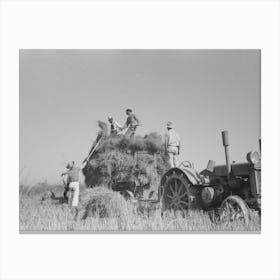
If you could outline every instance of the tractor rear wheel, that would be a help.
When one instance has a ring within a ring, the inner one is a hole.
[[[240,222],[246,225],[248,225],[250,217],[249,210],[249,209],[246,203],[243,199],[238,196],[234,195],[235,196],[230,196],[224,199],[221,206],[220,211],[220,221],[223,223],[228,224],[232,222]]]
[[[194,197],[192,193],[192,185],[190,181],[182,174],[184,173],[180,173],[176,172],[178,173],[174,173],[167,178],[165,183],[163,187],[162,200],[162,210],[174,210],[187,211],[191,208]]]

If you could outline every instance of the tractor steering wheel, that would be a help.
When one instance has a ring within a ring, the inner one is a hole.
[[[182,167],[180,166],[188,168],[192,168],[192,163],[189,161],[184,161],[180,163],[179,167]]]

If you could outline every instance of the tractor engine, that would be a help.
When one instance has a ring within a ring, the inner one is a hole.
[[[236,194],[240,192],[241,193],[243,197],[244,190],[245,190],[249,188],[248,182],[242,178],[229,178],[231,179],[223,178],[225,179],[219,178],[212,178],[214,179],[210,180],[211,184],[207,186],[203,186],[200,193],[201,201],[201,202],[204,207],[204,208],[208,208],[215,207],[221,204],[224,199],[232,193]]]
[[[215,186],[208,186],[204,187],[201,191],[201,201],[204,207],[206,208],[214,206],[220,203],[221,203],[223,197],[225,196],[221,195],[224,193],[224,189],[222,185],[219,185]]]
[[[199,173],[204,178],[208,178],[207,184],[202,184],[200,194],[200,200],[205,209],[218,206],[228,196],[233,195],[237,195],[247,202],[250,207],[256,208],[260,208],[261,179],[260,178],[260,155],[256,152],[249,152],[247,155],[247,162],[241,163],[231,163],[229,157],[229,153],[228,149],[229,143],[227,130],[222,132],[223,144],[225,149],[226,165],[215,166],[215,162],[212,160],[209,161],[206,169]]]

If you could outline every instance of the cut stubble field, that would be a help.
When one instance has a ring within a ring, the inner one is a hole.
[[[246,232],[259,233],[261,229],[261,220],[257,213],[252,213],[250,221],[248,225],[236,222],[227,224],[222,224],[218,222],[214,222],[209,213],[196,210],[189,211],[188,213],[169,211],[162,213],[158,202],[152,205],[144,205],[124,199],[119,193],[113,192],[104,187],[99,187],[92,189],[88,189],[82,188],[80,195],[80,202],[78,214],[70,208],[68,204],[62,203],[63,186],[44,186],[31,188],[20,186],[19,197],[19,229],[21,233],[63,231],[76,232],[105,233],[116,232],[170,233],[174,232],[187,233],[229,232]],[[42,200],[42,196],[47,192],[49,193],[53,192],[55,196]]]

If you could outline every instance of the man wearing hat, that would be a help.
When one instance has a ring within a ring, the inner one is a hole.
[[[114,135],[118,135],[122,129],[121,125],[120,125],[114,120],[112,116],[109,116],[108,119],[110,126],[110,132],[112,133],[109,133],[113,136]]]
[[[180,152],[180,138],[178,134],[174,129],[174,127],[173,123],[169,121],[167,124],[167,132],[165,136],[165,148],[166,154],[168,154],[171,167],[172,168],[177,167],[178,165],[178,156]]]
[[[139,119],[133,114],[132,109],[128,108],[127,110],[126,108],[126,113],[128,117],[127,118],[126,122],[122,129],[122,130],[126,128],[127,128],[127,132],[126,130],[125,136],[129,138],[133,138],[135,134],[137,127],[141,125]]]
[[[76,207],[78,206],[79,198],[79,176],[80,168],[75,166],[75,162],[73,160],[72,163],[68,163],[66,167],[69,170],[61,174],[61,176],[67,176],[67,181],[66,179],[67,184],[66,185],[72,193],[70,202],[72,207]]]

